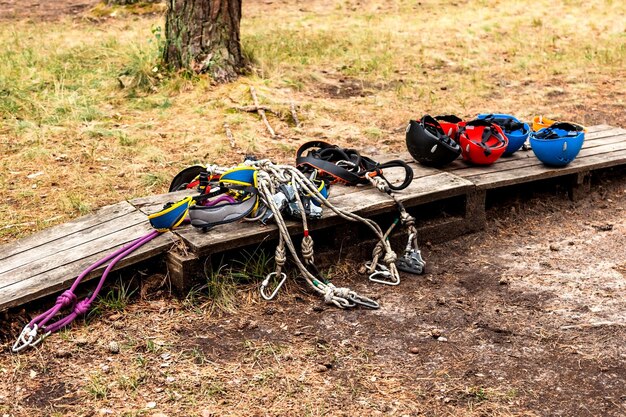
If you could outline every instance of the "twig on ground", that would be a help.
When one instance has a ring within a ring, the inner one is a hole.
[[[300,127],[300,122],[297,115],[296,111],[296,107],[294,103],[295,102],[290,102],[290,108],[292,117],[295,124],[295,127],[298,128]]]
[[[579,324],[575,325],[571,325],[561,326],[560,329],[563,330],[578,329],[589,328],[589,327],[593,328],[607,326],[625,326],[626,324],[617,322],[604,321],[602,322],[596,322]]]
[[[224,125],[225,132],[227,137],[228,137],[231,148],[235,148],[235,142],[234,137],[228,123],[224,122],[223,127]]]
[[[265,108],[259,105],[258,99],[255,88],[252,86],[250,86],[250,91],[256,110],[257,113],[259,114],[263,121],[272,138],[276,137],[276,134],[274,130],[269,123],[265,113]]]

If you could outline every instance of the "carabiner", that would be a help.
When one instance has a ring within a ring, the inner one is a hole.
[[[261,296],[264,300],[269,301],[276,297],[277,293],[285,282],[287,277],[285,273],[280,273],[280,281],[276,286],[273,291],[269,296],[265,294],[265,289],[269,284],[270,279],[279,275],[275,272],[270,272],[262,282],[260,288],[260,292]]]
[[[379,309],[380,305],[375,301],[367,297],[362,296],[355,293],[353,294],[349,294],[351,295],[347,298],[353,303],[356,304],[372,309]]]
[[[27,324],[22,331],[15,342],[12,347],[12,352],[17,353],[26,348],[33,345],[33,341],[37,335],[37,331],[38,327],[37,324],[34,324],[32,330],[29,326],[29,324]]]
[[[394,277],[392,273],[386,266],[378,263],[375,269],[369,276],[370,281],[387,285],[392,285],[394,286],[399,284],[400,280],[396,277]],[[369,271],[371,268],[371,262],[366,262],[365,266]],[[380,277],[386,278],[384,279],[380,279],[376,277]]]

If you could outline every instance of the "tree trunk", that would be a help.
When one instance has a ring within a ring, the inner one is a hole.
[[[237,77],[245,66],[245,62],[241,52],[240,38],[241,0],[167,0],[168,6],[165,28],[166,42],[163,55],[166,65],[172,69],[188,69],[198,73],[208,73],[218,82],[225,82],[230,81]]]

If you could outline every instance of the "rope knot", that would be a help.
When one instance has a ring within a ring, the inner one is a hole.
[[[415,218],[412,216],[407,212],[403,210],[400,215],[401,220],[402,224],[408,226],[408,227],[416,225],[415,224]]]
[[[391,251],[387,251],[383,260],[385,264],[390,265],[395,263],[397,259],[397,256],[395,252]]]
[[[276,248],[275,255],[275,261],[276,265],[281,267],[285,265],[287,259],[286,257],[286,253],[284,245],[279,244]]]
[[[325,303],[329,304],[333,304],[335,290],[334,286],[329,286],[331,285],[327,286],[324,292],[324,299]]]
[[[314,262],[314,243],[312,237],[308,235],[304,237],[302,241],[301,248],[302,255],[305,261],[312,263]]]
[[[91,301],[88,299],[84,299],[77,303],[74,308],[74,312],[78,315],[83,315],[87,313],[90,309],[91,305]]]
[[[350,288],[344,287],[338,287],[336,288],[335,289],[335,295],[341,298],[348,299],[353,293],[353,292]]]
[[[67,290],[57,297],[57,304],[62,305],[60,306],[65,307],[73,305],[76,303],[77,297],[71,290]]]

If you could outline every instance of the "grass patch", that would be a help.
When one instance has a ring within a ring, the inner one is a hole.
[[[541,0],[531,8],[510,0],[497,3],[483,2],[463,12],[462,20],[455,5],[423,2],[365,3],[341,2],[334,7],[323,7],[315,1],[305,6],[245,5],[241,37],[245,54],[253,59],[253,74],[228,85],[216,86],[205,76],[164,72],[158,61],[163,47],[163,18],[158,15],[124,15],[134,7],[97,9],[91,14],[107,16],[106,24],[94,24],[87,20],[40,22],[17,21],[0,26],[0,152],[11,157],[3,159],[0,174],[4,184],[18,172],[46,171],[48,183],[37,184],[50,190],[45,205],[35,214],[43,220],[62,210],[75,217],[101,206],[132,197],[167,191],[170,178],[190,160],[233,165],[246,153],[292,162],[293,152],[302,142],[321,137],[351,147],[377,146],[382,153],[403,151],[405,141],[396,128],[425,113],[455,113],[465,118],[483,111],[511,112],[526,120],[539,112],[588,123],[583,117],[595,117],[589,108],[607,109],[606,103],[615,103],[614,93],[624,91],[623,69],[626,65],[624,2],[593,1],[573,4],[558,4]],[[256,115],[236,112],[233,108],[250,104],[249,85],[256,86],[262,103],[278,110],[279,117],[269,114],[271,124],[290,141],[270,140]],[[14,212],[14,218],[0,219],[0,229],[8,224],[32,222],[31,193],[16,194],[6,187],[0,190],[3,212]],[[375,96],[329,97],[327,86],[346,82],[371,86]],[[303,127],[294,130],[288,111],[290,101],[296,102]],[[2,231],[2,241],[44,227],[37,221],[28,229]],[[567,94],[559,101],[545,97],[551,87],[561,87]],[[223,122],[230,124],[237,145],[232,149],[224,133]],[[462,31],[449,31],[464,22],[481,22]],[[64,155],[69,163],[58,165],[57,155]],[[545,16],[562,16],[547,23]],[[18,198],[17,204],[3,203]]]

